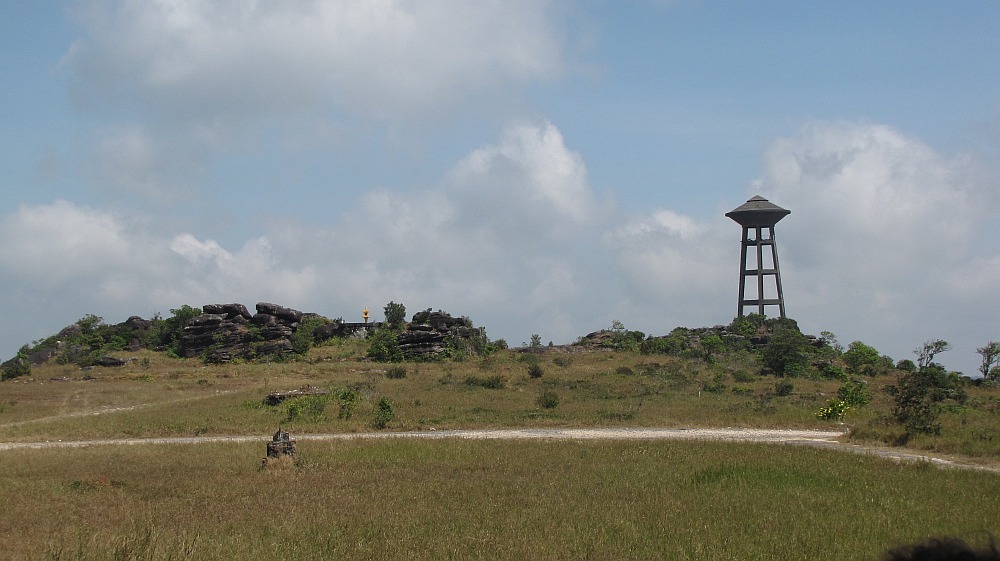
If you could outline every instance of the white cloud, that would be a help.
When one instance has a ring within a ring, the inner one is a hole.
[[[460,3],[437,1],[362,0],[281,2],[246,0],[203,2],[192,0],[126,0],[111,6],[94,1],[78,11],[90,34],[75,44],[65,56],[64,65],[72,67],[79,78],[80,94],[87,97],[109,96],[114,102],[181,118],[198,119],[282,115],[331,104],[350,111],[379,117],[433,111],[457,102],[467,102],[470,95],[500,100],[511,93],[508,88],[561,73],[562,41],[549,16],[549,2],[533,0]]]
[[[622,217],[589,186],[583,157],[569,149],[554,124],[515,124],[496,143],[468,152],[436,186],[410,193],[382,189],[368,193],[322,228],[280,222],[234,249],[190,233],[152,235],[140,221],[58,200],[51,205],[23,206],[0,220],[0,276],[5,280],[4,308],[27,317],[32,301],[72,302],[78,315],[57,318],[63,324],[88,312],[119,320],[133,313],[220,301],[273,301],[311,311],[354,318],[364,305],[376,311],[389,300],[406,303],[410,313],[430,306],[465,315],[514,344],[537,332],[547,341],[566,342],[617,319],[634,329],[662,335],[675,326],[725,323],[735,315],[740,227],[721,215],[703,220],[662,207],[637,216]],[[945,158],[918,140],[887,127],[867,124],[814,123],[797,137],[777,140],[765,154],[763,174],[752,188],[793,213],[777,227],[787,309],[806,331],[832,330],[847,340],[862,339],[899,360],[926,339],[941,337],[956,343],[955,355],[974,357],[975,346],[995,337],[997,252],[977,253],[977,222],[989,214],[968,204],[991,185],[964,181],[965,158]],[[946,365],[972,372],[975,365],[942,355]],[[5,324],[5,339],[24,337]]]
[[[997,257],[993,247],[991,256],[976,254],[983,246],[976,234],[983,222],[991,219],[989,210],[971,202],[983,199],[997,181],[984,176],[966,156],[944,157],[920,140],[887,126],[864,123],[814,123],[804,128],[798,137],[777,140],[765,153],[763,176],[752,188],[793,213],[776,227],[789,315],[806,319],[806,327],[829,329],[851,338],[869,341],[897,359],[910,358],[909,351],[930,338],[944,338],[973,347],[977,338],[988,338],[995,324],[978,318],[982,302],[970,301],[962,292],[981,290]]]
[[[551,122],[519,124],[509,127],[499,143],[475,150],[456,165],[449,174],[450,194],[462,202],[471,216],[470,224],[487,225],[506,236],[527,243],[532,237],[536,243],[556,239],[564,239],[594,225],[610,208],[608,203],[599,202],[587,182],[585,165],[579,154],[568,150],[560,132]]]
[[[119,217],[107,212],[94,210],[61,200],[50,205],[36,206],[23,205],[0,221],[0,233],[5,242],[0,246],[0,261],[5,269],[20,275],[28,282],[51,286],[72,282],[82,276],[87,279],[120,270],[122,266],[134,257],[126,228]]]

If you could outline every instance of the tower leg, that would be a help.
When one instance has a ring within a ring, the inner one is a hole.
[[[744,226],[741,247],[741,260],[740,267],[739,288],[738,311],[737,317],[743,317],[744,313],[745,287],[747,254],[748,246],[748,228]]]
[[[774,228],[770,226],[769,230],[770,232],[772,260],[776,286],[776,291],[779,309],[780,318],[786,318],[783,297],[783,293],[777,254],[775,237],[774,232]]]

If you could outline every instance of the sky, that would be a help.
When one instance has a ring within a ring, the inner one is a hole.
[[[833,332],[844,346],[858,339],[899,361],[930,339],[945,339],[953,348],[937,358],[947,367],[974,376],[980,361],[975,349],[1000,338],[1000,2],[850,1],[845,2],[658,0],[448,0],[218,0],[0,2],[0,241],[0,357],[92,313],[116,324],[133,315],[167,317],[183,304],[270,302],[355,322],[368,307],[376,320],[387,302],[404,303],[409,314],[432,307],[465,317],[516,347],[537,333],[543,342],[566,343],[619,321],[629,328],[660,336],[675,328],[728,324],[737,313],[741,228],[723,215],[758,194],[791,211],[775,230],[787,314],[807,333]]]

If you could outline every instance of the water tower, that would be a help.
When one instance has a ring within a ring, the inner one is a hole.
[[[744,316],[744,307],[751,306],[756,307],[756,313],[765,315],[765,306],[778,306],[780,317],[785,318],[785,310],[774,233],[774,225],[791,212],[778,206],[758,195],[751,198],[744,204],[725,215],[743,226],[740,276],[738,318]],[[756,298],[747,298],[747,278],[755,279]],[[764,260],[769,252],[769,261]],[[769,247],[769,251],[765,253],[765,247]],[[773,290],[771,282],[765,279],[773,280]]]

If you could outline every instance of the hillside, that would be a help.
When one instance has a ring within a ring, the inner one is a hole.
[[[91,315],[28,347],[4,366],[4,402],[0,404],[0,425],[17,426],[16,440],[220,434],[270,434],[278,424],[299,432],[355,432],[376,429],[419,430],[454,428],[612,426],[679,427],[851,428],[849,439],[991,460],[1000,458],[1000,394],[992,382],[981,383],[946,372],[932,360],[941,349],[928,348],[918,362],[892,360],[858,341],[844,349],[829,332],[820,337],[801,334],[793,320],[746,316],[726,326],[675,329],[659,337],[628,330],[620,323],[584,336],[571,346],[543,346],[535,339],[526,347],[509,349],[504,341],[492,341],[468,319],[425,309],[403,322],[403,306],[392,307],[385,323],[353,324],[262,302],[254,315],[238,304],[178,308],[169,319],[132,317],[120,324],[108,325]],[[319,390],[293,399],[268,403],[267,394],[306,387]]]

